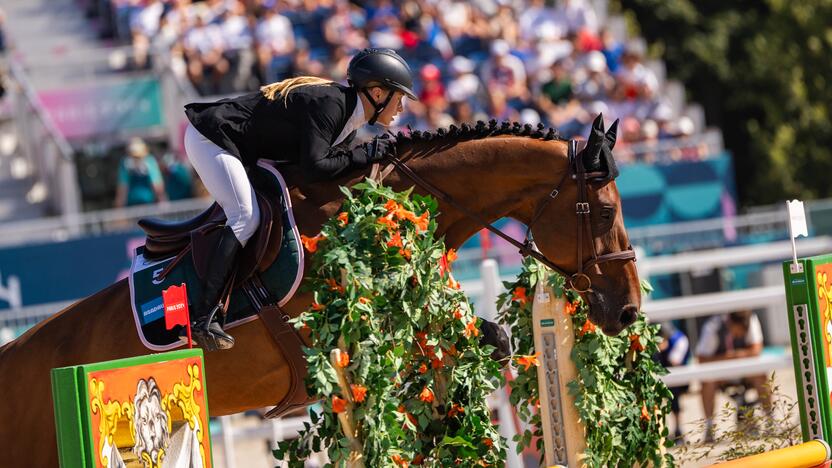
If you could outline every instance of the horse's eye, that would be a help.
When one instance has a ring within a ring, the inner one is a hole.
[[[614,214],[614,208],[610,207],[602,207],[600,211],[601,218],[605,220],[609,220],[613,218]]]

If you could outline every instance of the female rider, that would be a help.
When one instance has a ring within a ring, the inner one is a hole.
[[[298,164],[309,181],[327,181],[348,170],[364,168],[383,159],[393,148],[394,140],[376,137],[374,141],[349,148],[357,129],[366,124],[380,123],[386,127],[402,109],[402,97],[417,100],[412,88],[411,70],[403,58],[390,49],[364,49],[355,55],[348,66],[348,87],[318,77],[297,77],[264,86],[257,92],[211,103],[193,103],[186,106],[186,114],[189,121],[184,141],[189,160],[208,190],[225,212],[227,219],[207,269],[202,296],[191,308],[192,336],[197,343],[207,350],[232,348],[234,340],[215,320],[223,287],[228,279],[236,254],[253,235],[258,226],[259,214],[254,191],[247,175],[247,169],[255,165],[259,157]]]

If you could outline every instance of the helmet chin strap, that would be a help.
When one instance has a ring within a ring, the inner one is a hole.
[[[361,90],[364,95],[370,102],[374,109],[374,113],[367,124],[374,125],[379,117],[386,107],[390,102],[395,92],[391,90],[388,93],[384,101],[380,104],[376,102],[369,92],[367,87]]]

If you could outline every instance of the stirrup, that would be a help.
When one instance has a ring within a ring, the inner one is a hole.
[[[192,329],[192,338],[195,343],[206,351],[213,351],[230,349],[234,346],[235,342],[234,338],[223,331],[217,322],[212,322],[207,329]]]

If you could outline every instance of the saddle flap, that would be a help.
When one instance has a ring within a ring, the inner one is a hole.
[[[264,254],[269,241],[269,237],[274,233],[273,223],[274,215],[273,209],[271,205],[262,194],[256,191],[256,200],[258,204],[260,215],[260,219],[259,226],[253,237],[249,240],[245,247],[241,252],[237,262],[237,286],[243,283],[251,274],[255,272]]]

